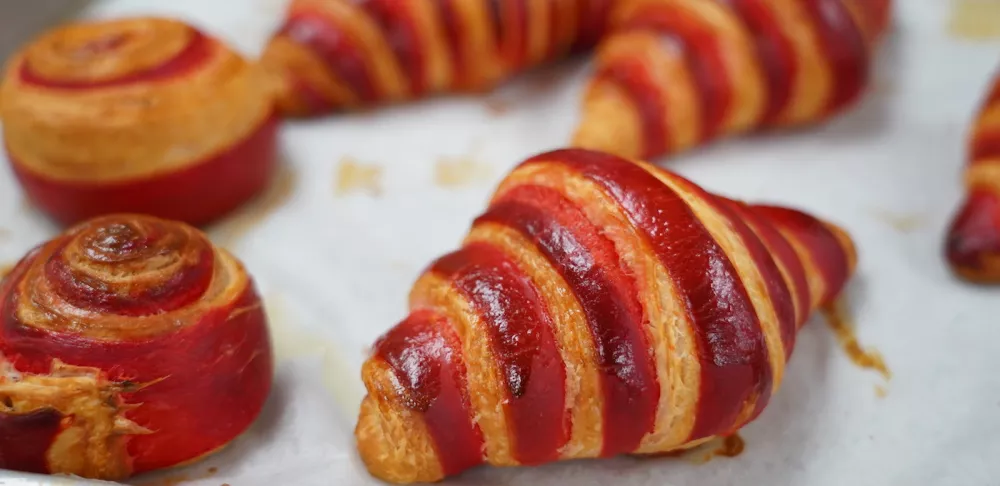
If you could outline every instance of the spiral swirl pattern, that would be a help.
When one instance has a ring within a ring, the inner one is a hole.
[[[954,271],[960,276],[971,281],[986,283],[1000,283],[1000,73],[993,82],[976,120],[970,137],[969,160],[965,173],[968,196],[950,228],[945,249],[947,258]]]
[[[213,247],[202,233],[187,225],[139,215],[112,215],[88,221],[30,252],[0,285],[0,365],[10,371],[0,377],[0,395],[12,408],[0,411],[0,450],[21,449],[21,455],[0,455],[0,467],[113,479],[193,460],[219,449],[243,431],[259,413],[270,387],[272,364],[266,323],[258,296],[240,263],[224,251]],[[16,444],[35,443],[37,451],[28,454]],[[105,444],[99,455],[92,444]]]
[[[576,49],[593,45],[604,30],[604,23],[614,0],[417,0],[405,2],[386,0],[367,0],[352,2],[337,0],[295,0],[290,7],[286,23],[272,40],[262,61],[284,76],[285,87],[279,103],[286,112],[298,115],[318,115],[342,108],[352,108],[421,97],[427,94],[446,91],[480,91],[491,87],[513,74]]]
[[[597,152],[575,149],[542,154],[525,162],[502,182],[487,211],[476,220],[462,248],[433,262],[413,287],[410,297],[411,314],[378,341],[362,372],[369,394],[363,401],[356,431],[359,453],[374,476],[398,483],[434,481],[483,463],[503,466],[539,464],[555,460],[658,453],[696,445],[713,437],[730,435],[759,415],[779,386],[798,331],[814,309],[835,299],[854,269],[856,258],[851,240],[842,230],[793,209],[748,205],[709,194],[686,179],[656,167]]]
[[[583,117],[573,141],[576,145],[632,157],[649,158],[679,152],[719,137],[742,133],[765,126],[784,126],[814,123],[844,110],[858,99],[869,81],[872,53],[888,23],[891,0],[618,0],[609,34],[598,47],[597,70],[583,100]]]
[[[261,68],[249,63],[219,41],[180,21],[157,18],[139,18],[65,25],[40,36],[9,61],[0,91],[0,109],[7,152],[17,175],[31,200],[66,224],[113,212],[140,212],[200,224],[221,216],[262,190],[270,178],[275,160],[275,129],[272,83]]]

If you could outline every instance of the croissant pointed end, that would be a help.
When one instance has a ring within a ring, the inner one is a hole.
[[[384,389],[380,382],[392,372],[378,369],[378,365],[366,364],[364,373],[370,394],[363,399],[355,432],[358,452],[368,471],[374,476],[384,481],[399,484],[436,482],[444,477],[438,458],[422,422],[415,413],[403,407],[394,399],[387,396],[393,396],[392,392]]]
[[[991,191],[979,190],[971,193],[951,226],[946,243],[946,256],[954,272],[960,277],[970,281],[982,283],[1000,283],[1000,195]]]

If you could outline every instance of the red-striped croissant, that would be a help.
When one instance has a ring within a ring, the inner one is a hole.
[[[613,0],[372,0],[294,0],[290,8],[286,22],[266,49],[262,61],[284,77],[284,90],[279,102],[284,111],[296,115],[316,115],[347,107],[355,107],[415,98],[431,93],[447,91],[479,91],[491,87],[515,73],[578,48],[592,45],[601,34]]]
[[[437,260],[416,283],[410,296],[411,314],[379,340],[361,372],[369,394],[362,402],[356,433],[360,454],[373,476],[399,483],[434,481],[483,463],[501,466],[532,465],[563,459],[605,457],[628,453],[649,454],[689,447],[713,437],[731,434],[759,415],[779,385],[799,328],[815,308],[836,298],[854,268],[856,256],[851,240],[842,230],[793,209],[747,205],[708,193],[679,176],[653,166],[597,152],[573,149],[539,155],[523,163],[502,183],[486,213],[476,221],[462,249]]]
[[[583,98],[583,117],[573,141],[576,145],[632,157],[650,158],[682,151],[719,137],[741,133],[764,126],[787,126],[817,122],[843,110],[858,98],[868,83],[872,52],[889,19],[891,0],[619,0],[608,34],[598,48],[596,73]]]
[[[271,387],[273,368],[266,318],[253,282],[239,262],[223,250],[213,247],[204,234],[189,226],[145,216],[115,215],[88,221],[29,252],[0,284],[0,468],[39,473],[66,474],[117,481],[142,472],[193,462],[224,447],[250,425],[261,410]]]
[[[946,247],[946,255],[952,267],[957,274],[969,280],[986,283],[1000,283],[1000,76],[998,74],[977,119],[970,138],[970,161],[965,173],[965,180],[968,191],[968,197],[950,229]]]

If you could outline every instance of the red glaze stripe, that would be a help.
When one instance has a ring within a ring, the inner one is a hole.
[[[57,411],[50,409],[42,409],[24,414],[13,414],[0,412],[0,469],[11,469],[29,473],[46,474],[50,473],[47,457],[48,450],[63,428],[62,424],[63,416]]]
[[[397,378],[400,388],[399,393],[403,404],[409,409],[423,414],[424,421],[431,436],[444,474],[450,476],[483,463],[484,442],[480,429],[473,420],[468,394],[466,369],[462,356],[462,348],[454,329],[445,317],[426,311],[416,311],[377,341],[374,347],[376,355],[388,364]]]
[[[319,114],[331,112],[335,110],[336,106],[333,101],[327,95],[323,93],[308,80],[290,71],[285,73],[285,77],[290,86],[290,91],[295,94],[295,99],[299,102],[305,105],[305,112],[309,114]]]
[[[76,366],[93,367],[108,371],[108,380],[154,384],[133,393],[121,393],[124,403],[156,405],[141,406],[125,414],[131,421],[158,433],[130,437],[127,448],[136,474],[173,465],[214,451],[246,429],[257,416],[270,388],[273,365],[267,342],[267,327],[254,290],[250,287],[230,307],[210,309],[199,322],[171,333],[141,341],[104,341],[67,333],[56,333],[24,325],[16,315],[19,297],[8,285],[0,297],[0,352],[22,373],[49,374],[53,355]],[[32,252],[11,275],[11,279],[20,277],[38,254]],[[256,309],[231,316],[231,310],[255,306]]]
[[[741,202],[726,200],[730,208],[736,212],[752,229],[765,245],[771,256],[779,262],[788,273],[793,285],[792,295],[794,306],[798,311],[794,321],[795,325],[793,332],[802,326],[808,317],[811,305],[809,286],[805,270],[794,249],[779,231],[765,221],[748,206]],[[787,332],[782,328],[783,333]],[[790,353],[790,349],[785,350]]]
[[[529,6],[526,0],[490,0],[490,7],[496,29],[497,47],[510,70],[518,70],[525,66],[527,62],[528,46]]]
[[[663,4],[636,12],[623,28],[627,30],[648,29],[665,35],[665,43],[670,44],[669,48],[679,47],[684,53],[686,62],[698,91],[702,117],[701,137],[703,141],[713,138],[721,127],[730,108],[733,97],[729,74],[724,63],[722,50],[723,46],[718,42],[718,35],[701,18],[674,4]]]
[[[560,447],[568,441],[568,429],[565,417],[565,368],[552,333],[552,323],[543,302],[529,280],[506,255],[488,243],[473,243],[436,261],[430,271],[452,281],[453,286],[467,298],[479,315],[510,397],[506,404],[514,445],[514,456],[521,464],[532,465],[558,460]]]
[[[392,0],[365,0],[360,3],[361,8],[379,25],[380,31],[384,33],[396,58],[409,79],[411,94],[416,97],[423,95],[427,90],[426,67],[426,52],[413,18],[408,10],[410,2],[403,2]]]
[[[814,20],[814,25],[829,64],[834,81],[833,92],[827,105],[827,113],[837,112],[858,98],[869,80],[869,54],[865,40],[861,32],[841,0],[802,0],[802,4]]]
[[[157,66],[138,72],[130,73],[117,78],[93,82],[89,81],[76,81],[48,79],[34,72],[27,61],[21,65],[20,75],[21,81],[27,84],[41,87],[70,90],[94,89],[124,86],[138,83],[166,81],[179,77],[194,71],[203,65],[210,58],[217,47],[216,43],[203,34],[195,31],[192,35],[188,45],[176,55]]]
[[[266,188],[275,169],[277,156],[276,138],[279,118],[273,114],[252,134],[216,155],[173,173],[157,174],[147,179],[131,180],[109,183],[85,183],[56,180],[30,170],[17,160],[17,155],[8,149],[14,171],[30,199],[63,224],[70,224],[101,215],[121,212],[142,213],[199,225],[207,223],[233,210]]]
[[[576,39],[572,48],[573,51],[589,48],[596,44],[606,31],[608,19],[611,15],[611,10],[615,0],[578,0],[579,21]]]
[[[982,163],[988,160],[993,160],[1000,159],[1000,127],[996,127],[991,130],[981,130],[976,133],[972,142],[971,164]]]
[[[453,69],[453,74],[458,83],[463,86],[467,82],[466,63],[464,48],[466,41],[465,25],[460,13],[453,2],[461,0],[440,0],[436,3]]]
[[[604,66],[596,76],[597,80],[607,82],[618,86],[630,100],[638,115],[642,133],[642,158],[651,158],[669,151],[667,136],[666,102],[646,66],[641,60],[620,58]]]
[[[787,107],[791,99],[792,88],[798,75],[797,59],[792,43],[784,34],[776,17],[763,0],[723,0],[742,20],[753,36],[758,60],[766,79],[768,99],[767,105],[762,119],[764,123],[774,122]]]
[[[1000,195],[993,191],[985,190],[975,190],[970,193],[965,204],[952,224],[946,246],[946,257],[955,267],[975,269],[981,268],[984,264],[981,260],[984,255],[1000,255]]]
[[[830,303],[837,296],[849,277],[849,266],[848,257],[838,239],[825,224],[811,216],[796,210],[780,207],[754,205],[753,210],[776,226],[785,230],[792,234],[796,240],[806,248],[812,257],[813,261],[824,280],[825,291],[820,303]]]
[[[622,268],[619,256],[612,242],[603,236],[600,230],[588,221],[582,211],[554,190],[538,186],[520,186],[505,194],[476,223],[491,222],[511,227],[529,238],[566,280],[584,311],[596,349],[604,399],[603,436],[602,456],[607,457],[634,451],[643,437],[653,429],[660,392],[654,360],[646,333],[647,325],[634,282],[626,269]]]
[[[698,355],[701,363],[701,386],[695,424],[688,441],[731,432],[747,403],[770,388],[772,377],[763,334],[747,293],[727,256],[679,196],[641,167],[624,159],[598,152],[569,149],[544,154],[528,160],[527,164],[537,161],[554,161],[565,165],[601,187],[620,207],[646,239],[669,272],[682,303],[693,327]]]
[[[328,69],[349,86],[362,102],[368,103],[376,101],[379,96],[372,73],[365,60],[367,55],[358,41],[351,36],[348,31],[339,26],[336,19],[316,12],[300,11],[292,14],[278,33],[306,48],[323,61]]]

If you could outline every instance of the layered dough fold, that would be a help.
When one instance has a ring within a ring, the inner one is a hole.
[[[363,402],[356,431],[360,454],[373,475],[397,483],[434,481],[483,463],[502,466],[539,464],[556,460],[664,452],[689,447],[714,437],[732,434],[759,414],[779,386],[798,331],[813,310],[836,297],[855,267],[855,250],[846,232],[794,209],[749,205],[709,194],[682,177],[650,165],[592,151],[571,149],[542,154],[523,163],[503,181],[487,209],[475,222],[462,248],[435,261],[415,284],[410,297],[411,314],[379,340],[361,372],[369,393]]]

